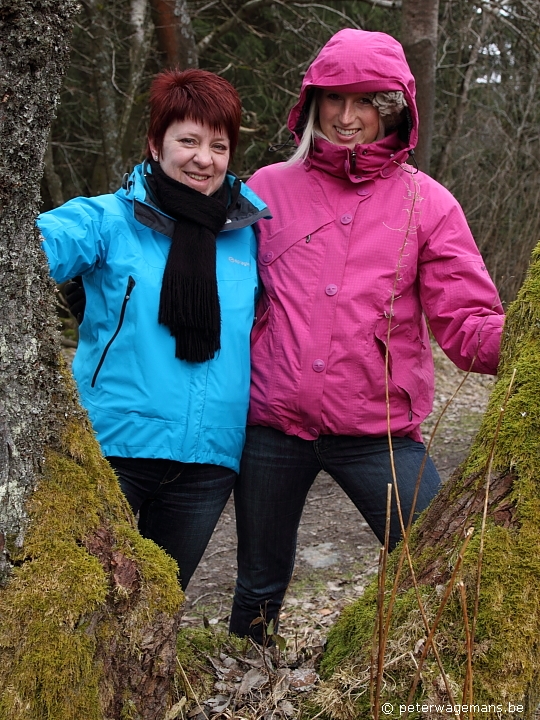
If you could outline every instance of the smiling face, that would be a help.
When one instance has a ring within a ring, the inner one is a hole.
[[[221,186],[225,178],[230,156],[230,144],[227,134],[222,131],[216,131],[210,126],[186,119],[184,120],[171,122],[164,135],[160,154],[150,141],[150,148],[154,159],[159,159],[162,170],[170,177],[206,195],[211,195]]]
[[[367,144],[376,140],[379,133],[379,113],[372,103],[370,94],[362,93],[337,92],[331,88],[322,88],[318,96],[319,118],[320,129],[332,143],[352,149],[357,144]]]

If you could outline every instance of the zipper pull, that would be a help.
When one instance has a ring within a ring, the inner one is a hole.
[[[357,153],[354,151],[352,151],[350,157],[350,172],[355,172],[356,170],[356,159]]]

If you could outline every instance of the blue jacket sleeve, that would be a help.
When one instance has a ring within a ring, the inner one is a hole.
[[[56,282],[62,282],[77,275],[83,275],[93,269],[101,263],[105,255],[105,251],[101,229],[103,215],[100,207],[90,198],[79,197],[69,201],[60,207],[39,215],[36,222],[44,238],[43,247],[48,259],[52,276]]]

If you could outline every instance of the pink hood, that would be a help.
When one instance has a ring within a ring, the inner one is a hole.
[[[418,117],[415,99],[415,81],[406,61],[403,49],[400,43],[388,34],[347,28],[340,31],[329,40],[312,63],[304,76],[299,99],[289,114],[288,126],[298,142],[302,134],[305,122],[305,115],[302,111],[311,88],[320,87],[333,87],[345,92],[371,92],[397,90],[403,91],[409,109],[411,125],[408,140],[404,141],[393,135],[396,154],[394,161],[403,162],[406,158],[408,151],[416,146],[418,135]],[[355,149],[376,149],[380,142],[369,145],[357,145]]]

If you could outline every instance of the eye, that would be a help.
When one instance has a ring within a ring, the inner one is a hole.
[[[339,101],[340,99],[340,97],[338,93],[327,93],[326,96],[327,99],[333,102]]]
[[[373,104],[371,98],[367,97],[362,97],[364,98],[360,98],[359,103],[362,104],[367,105],[371,105]]]
[[[228,151],[228,146],[224,144],[220,143],[217,143],[213,145],[213,147],[216,151],[220,153],[224,153]]]
[[[196,142],[194,138],[184,137],[186,138],[181,138],[180,137],[179,142],[185,145],[191,146],[195,144],[195,142]]]

